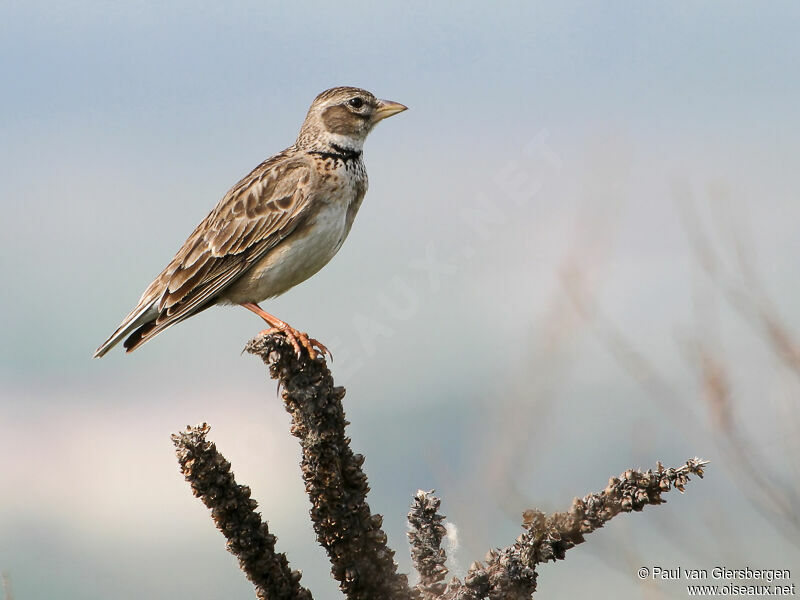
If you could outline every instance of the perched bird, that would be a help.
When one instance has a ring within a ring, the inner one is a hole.
[[[353,87],[336,87],[323,92],[312,102],[295,144],[263,162],[233,187],[187,239],[170,263],[146,289],[138,303],[116,330],[95,352],[94,357],[101,357],[124,338],[124,346],[129,353],[172,325],[216,304],[238,304],[260,316],[270,327],[269,332],[283,332],[299,355],[303,347],[313,360],[317,350],[328,352],[322,344],[260,308],[257,303],[281,294],[312,276],[330,261],[343,244],[367,190],[368,180],[361,154],[365,138],[379,121],[405,110],[402,104],[377,98],[365,90]]]

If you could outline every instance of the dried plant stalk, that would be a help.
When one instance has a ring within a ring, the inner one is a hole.
[[[249,342],[246,350],[261,357],[283,389],[283,400],[292,420],[291,433],[300,440],[302,451],[302,474],[312,506],[310,513],[318,541],[327,551],[336,580],[349,600],[430,600],[521,600],[531,598],[536,589],[537,564],[564,558],[567,550],[584,541],[584,537],[620,513],[643,510],[644,506],[663,504],[662,494],[674,487],[682,492],[692,473],[701,477],[706,461],[694,458],[678,469],[658,467],[644,472],[630,470],[612,479],[603,491],[575,500],[568,511],[547,516],[533,509],[523,513],[523,532],[511,546],[488,552],[484,563],[473,563],[463,581],[453,577],[446,585],[446,555],[440,544],[446,532],[439,499],[430,492],[418,491],[409,514],[411,554],[421,583],[410,589],[405,575],[399,574],[382,528],[382,516],[372,513],[365,499],[369,489],[362,467],[364,457],[352,452],[345,430],[347,423],[341,401],[346,390],[335,386],[324,359],[311,360],[298,356],[282,334],[262,335]],[[285,555],[274,552],[275,539],[257,512],[248,487],[236,484],[227,461],[206,438],[207,424],[173,435],[182,471],[195,493],[211,510],[215,522],[228,540],[228,549],[239,558],[241,568],[256,586],[258,598],[311,600],[311,593],[299,585],[300,573],[290,569]]]
[[[247,345],[246,350],[261,357],[268,366],[271,376],[280,382],[285,407],[292,417],[291,433],[300,439],[302,451],[301,469],[307,492],[312,504],[310,514],[319,543],[326,549],[332,565],[332,574],[350,600],[370,600],[381,598],[402,600],[413,598],[405,575],[398,574],[393,552],[387,545],[387,537],[381,528],[382,516],[371,512],[366,500],[368,489],[367,478],[361,468],[365,457],[353,453],[345,429],[347,423],[341,401],[345,394],[345,388],[334,386],[332,376],[324,361],[298,357],[282,335],[258,336]]]
[[[690,475],[703,476],[703,467],[709,462],[693,457],[682,468],[664,468],[659,462],[655,471],[650,470],[643,472],[630,469],[618,477],[612,477],[604,491],[575,499],[569,511],[547,516],[538,510],[527,510],[523,515],[524,531],[511,546],[498,551],[490,551],[485,560],[485,565],[477,562],[472,564],[463,583],[457,580],[450,584],[442,598],[482,598],[518,600],[531,598],[536,589],[536,566],[541,563],[563,559],[567,550],[585,541],[584,535],[598,529],[621,512],[640,511],[647,505],[657,505],[665,502],[661,495],[673,488],[683,492]]]
[[[193,492],[211,510],[214,522],[227,539],[227,549],[239,559],[240,567],[255,587],[258,598],[264,600],[308,600],[312,598],[310,592],[299,584],[301,573],[290,569],[285,554],[275,552],[276,537],[270,533],[267,525],[256,511],[257,502],[250,497],[251,492],[248,487],[237,484],[230,470],[230,464],[217,450],[214,444],[205,439],[210,428],[204,424],[197,427],[189,427],[184,431],[171,436],[176,448],[181,469]]]
[[[442,540],[446,534],[446,529],[442,523],[445,517],[438,512],[442,500],[432,495],[434,491],[426,492],[420,489],[415,496],[408,519],[411,528],[408,534],[414,566],[420,576],[420,583],[415,587],[424,599],[438,598],[447,586],[442,583],[448,572],[445,566],[446,558],[446,553],[441,547]]]

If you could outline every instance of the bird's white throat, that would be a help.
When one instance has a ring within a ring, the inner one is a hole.
[[[362,152],[363,150],[364,139],[329,132],[325,131],[320,137],[322,142],[329,147],[338,147],[347,151],[358,153]]]

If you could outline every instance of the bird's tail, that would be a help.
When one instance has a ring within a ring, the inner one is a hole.
[[[117,329],[94,353],[94,358],[98,358],[103,356],[123,339],[134,332],[139,328],[155,320],[159,313],[155,305],[155,301],[143,306],[138,306],[125,318]]]

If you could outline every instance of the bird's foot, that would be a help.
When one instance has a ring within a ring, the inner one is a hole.
[[[267,313],[256,304],[247,302],[240,305],[260,316],[271,328],[260,333],[266,335],[277,333],[283,333],[294,349],[299,358],[302,354],[302,349],[304,347],[312,361],[318,357],[317,350],[319,350],[323,355],[327,354],[332,358],[332,354],[322,343],[315,339],[309,338],[307,334],[299,331],[292,327],[287,323],[271,314]]]
[[[266,335],[277,333],[283,333],[294,349],[299,358],[302,354],[302,349],[304,348],[312,360],[316,360],[319,351],[323,356],[326,354],[332,356],[329,350],[320,342],[313,338],[309,338],[307,334],[299,331],[284,322],[281,326],[277,326],[261,332],[261,334]]]

